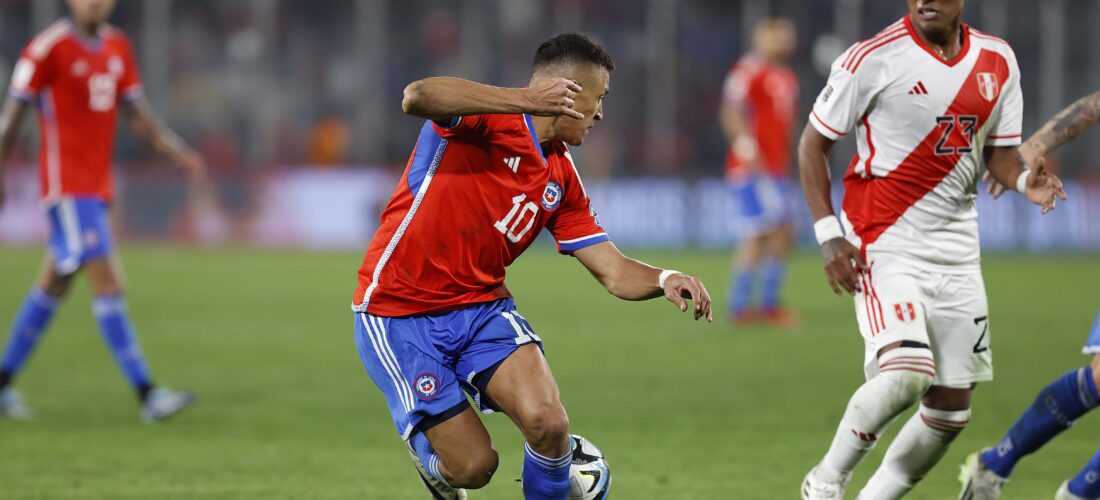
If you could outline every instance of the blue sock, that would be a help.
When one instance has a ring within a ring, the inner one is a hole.
[[[0,371],[4,372],[5,385],[10,382],[10,378],[19,372],[33,350],[57,308],[58,300],[44,292],[41,288],[36,287],[31,290],[17,314],[13,325],[0,367]]]
[[[431,444],[423,432],[415,432],[409,439],[410,443],[428,474],[446,484],[451,484],[442,475],[439,471],[439,458]]]
[[[1100,395],[1094,382],[1091,367],[1087,366],[1067,373],[1044,388],[1039,394],[1031,406],[1016,422],[997,446],[982,455],[982,462],[992,471],[1003,478],[1008,478],[1019,460],[1024,456],[1037,450],[1055,436],[1072,425],[1074,420],[1083,415],[1100,403]]]
[[[569,467],[572,461],[572,451],[568,452],[561,458],[548,458],[538,454],[525,442],[525,455],[522,474],[522,483],[525,500],[567,500],[570,491],[569,478]]]
[[[748,309],[751,298],[752,286],[754,278],[754,269],[751,268],[737,269],[731,276],[727,308],[729,313],[734,314],[738,314]]]
[[[93,300],[93,312],[102,334],[117,364],[129,382],[142,398],[152,385],[151,374],[129,319],[126,302],[122,295],[98,295]]]
[[[1100,450],[1099,450],[1081,472],[1069,482],[1068,488],[1071,493],[1080,497],[1090,499],[1095,499],[1100,498]]]
[[[761,299],[762,308],[766,311],[771,311],[777,309],[780,304],[780,295],[785,276],[786,268],[786,264],[785,260],[777,258],[772,258],[767,260],[764,266],[764,270],[763,285]]]

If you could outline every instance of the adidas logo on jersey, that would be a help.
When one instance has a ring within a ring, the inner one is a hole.
[[[909,91],[908,95],[928,95],[929,93],[922,81],[918,81],[916,85]]]
[[[506,158],[502,161],[508,166],[508,168],[517,174],[520,160],[520,157],[511,157],[510,158]]]

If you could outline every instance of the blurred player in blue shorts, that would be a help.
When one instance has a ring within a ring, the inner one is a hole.
[[[726,161],[726,176],[736,200],[740,244],[733,261],[727,307],[729,320],[741,324],[764,321],[775,326],[792,326],[797,320],[794,314],[782,307],[780,295],[785,277],[787,260],[793,240],[792,216],[790,206],[791,183],[789,179],[791,130],[797,108],[798,84],[795,74],[786,64],[796,46],[795,30],[791,22],[781,18],[767,18],[758,23],[755,30],[753,51],[736,62],[726,78],[720,115],[721,124],[730,144]],[[758,303],[753,300],[757,284],[760,288]]]
[[[131,324],[123,291],[123,280],[115,258],[113,237],[109,226],[108,209],[113,197],[110,168],[118,110],[122,110],[136,136],[187,170],[197,180],[206,169],[202,158],[162,123],[147,103],[130,41],[122,31],[105,23],[114,7],[115,0],[68,0],[72,15],[51,25],[28,43],[16,65],[7,98],[0,113],[0,162],[8,155],[27,110],[36,107],[40,120],[40,186],[50,228],[48,249],[41,275],[14,319],[0,365],[0,417],[29,418],[33,413],[10,384],[28,359],[79,271],[86,272],[94,295],[92,310],[106,344],[141,402],[140,417],[147,422],[166,419],[191,404],[193,396],[187,392],[156,387]],[[0,203],[3,197],[3,178],[0,174]]]
[[[530,83],[526,88],[493,87],[455,78],[428,78],[408,85],[402,105],[407,114],[425,119],[412,154],[365,255],[353,301],[355,336],[360,357],[372,380],[384,394],[396,431],[405,441],[420,478],[436,500],[466,499],[465,489],[486,486],[498,466],[498,455],[477,413],[499,411],[511,418],[525,438],[522,487],[526,500],[565,500],[569,495],[569,468],[572,456],[568,419],[536,331],[520,312],[505,283],[505,270],[546,228],[563,254],[573,256],[612,294],[624,300],[644,300],[664,296],[686,312],[692,299],[695,319],[712,319],[708,295],[700,280],[674,271],[655,268],[624,256],[601,227],[567,146],[579,146],[602,116],[614,63],[605,50],[581,34],[565,33],[547,40],[536,51]]]
[[[988,448],[969,456],[963,466],[960,478],[963,484],[960,500],[986,500],[997,499],[1019,461],[1025,456],[1036,451],[1060,433],[1072,426],[1074,421],[1100,405],[1100,317],[1098,315],[1083,349],[1084,354],[1093,356],[1090,364],[1066,373],[1041,390],[1030,407],[1022,414],[996,447]],[[1028,164],[1032,164],[1100,122],[1100,91],[1081,99],[1052,118],[1019,149]],[[1056,494],[1056,500],[1100,499],[1100,449],[1075,477],[1062,483]],[[991,194],[998,198],[1004,191],[1005,186],[993,182],[989,185]]]

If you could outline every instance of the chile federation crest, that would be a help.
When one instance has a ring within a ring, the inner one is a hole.
[[[551,180],[547,184],[541,199],[541,204],[544,209],[551,211],[555,209],[560,205],[563,194],[561,185],[555,181]]]

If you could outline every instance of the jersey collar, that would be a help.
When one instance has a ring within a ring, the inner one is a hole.
[[[103,34],[105,29],[102,23],[98,28],[95,37],[87,37],[77,26],[74,20],[70,17],[66,17],[65,20],[69,25],[70,31],[75,39],[89,52],[98,52],[102,50],[104,37]]]
[[[969,26],[965,23],[961,23],[962,46],[958,54],[952,60],[945,60],[941,57],[929,46],[921,39],[912,23],[911,17],[907,14],[904,18],[904,23],[909,34],[915,43],[939,62],[949,67],[953,67],[963,60],[970,50],[971,41],[970,30]]]
[[[542,146],[539,142],[536,133],[536,129],[531,115],[527,114],[523,114],[523,119],[533,143],[534,148],[538,151],[542,158],[544,166],[546,166],[547,158]]]

